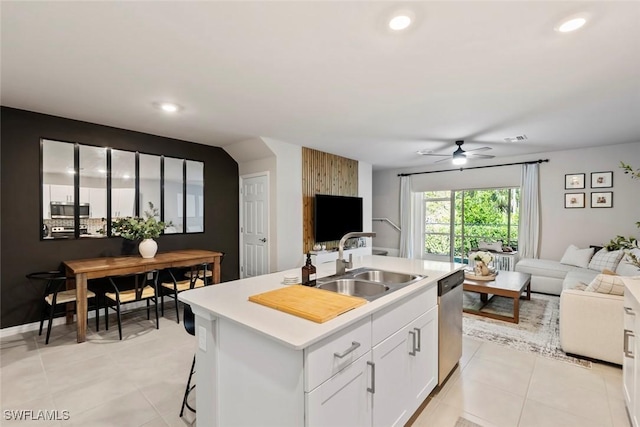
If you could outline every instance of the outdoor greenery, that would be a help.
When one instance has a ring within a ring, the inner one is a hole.
[[[467,190],[454,192],[454,256],[459,257],[464,257],[473,249],[477,247],[480,240],[489,242],[502,241],[504,246],[517,246],[518,232],[520,192],[517,188]],[[433,254],[449,254],[450,240],[450,198],[451,192],[447,191],[425,192],[425,252]]]
[[[171,222],[167,223],[158,220],[159,214],[158,209],[154,207],[153,203],[149,202],[149,210],[144,212],[144,218],[138,217],[133,217],[117,218],[112,221],[112,235],[122,237],[129,240],[140,240],[152,238],[158,238],[165,228],[172,225]]]

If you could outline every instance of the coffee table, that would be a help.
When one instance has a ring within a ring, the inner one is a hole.
[[[464,312],[514,323],[519,323],[519,301],[524,291],[526,291],[526,295],[523,299],[530,300],[531,295],[530,286],[531,275],[527,273],[514,272],[510,271],[500,271],[493,281],[485,281],[473,280],[465,278],[463,285],[463,291],[479,293],[482,305],[479,309],[469,308],[463,308]],[[481,311],[494,296],[501,296],[513,299],[513,316],[507,316],[495,313]]]

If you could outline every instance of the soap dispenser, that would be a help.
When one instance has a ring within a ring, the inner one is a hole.
[[[312,263],[310,253],[307,253],[307,257],[305,265],[302,268],[302,285],[309,286],[316,286],[316,267]]]

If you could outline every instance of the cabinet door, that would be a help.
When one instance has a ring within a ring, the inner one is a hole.
[[[307,415],[306,420],[307,427],[362,427],[371,425],[371,410],[372,406],[371,395],[368,389],[371,383],[371,368],[368,362],[370,358],[370,351],[366,354],[313,390],[306,394]]]
[[[74,201],[74,187],[70,185],[63,185],[52,184],[50,187],[50,193],[51,201],[56,202],[66,202],[70,203]]]
[[[98,219],[102,218],[106,218],[107,212],[106,188],[90,188],[89,196],[90,210],[90,217]]]
[[[43,219],[51,219],[50,204],[51,200],[50,193],[50,185],[46,184],[43,184],[42,192],[43,198],[43,211],[42,213]]]
[[[409,338],[413,340],[415,335],[416,345],[414,350],[409,358],[409,370],[411,398],[413,401],[409,411],[414,412],[427,397],[437,384],[438,378],[438,317],[437,306],[433,308],[411,323],[411,331],[415,333]]]
[[[406,326],[377,345],[372,350],[372,358],[374,365],[375,375],[373,399],[373,426],[387,427],[394,426],[402,426],[411,415],[407,402],[410,397],[407,386],[410,382],[409,373],[409,359],[413,344],[409,334],[409,326]]]
[[[116,218],[123,217],[129,217],[134,216],[135,196],[135,189],[129,188],[116,188],[112,190],[112,217]]]
[[[639,305],[629,292],[625,292],[624,301],[624,344],[623,367],[623,393],[628,411],[634,427],[638,427],[638,420],[637,413],[640,408],[638,402],[638,384],[640,374],[637,368],[636,358],[640,347],[639,341],[636,337],[640,326],[640,320],[637,318],[640,316]]]

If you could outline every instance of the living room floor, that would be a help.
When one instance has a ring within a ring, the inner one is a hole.
[[[168,306],[167,318],[161,318],[159,331],[142,313],[125,315],[123,322],[123,341],[118,340],[117,327],[113,316],[110,330],[97,332],[91,326],[86,343],[75,344],[75,325],[61,325],[53,328],[50,344],[44,346],[44,336],[38,336],[36,331],[3,338],[0,342],[2,425],[77,426],[157,427],[194,425],[195,415],[186,410],[184,419],[178,416],[195,346],[195,338],[187,334],[182,325],[175,322],[175,311]],[[538,426],[561,427],[630,427],[625,410],[622,392],[622,372],[620,368],[596,363],[589,369],[465,337],[463,343],[463,356],[458,367],[442,388],[434,391],[427,405],[414,422],[413,427],[453,427],[460,416],[482,426],[527,427]],[[44,421],[20,422],[8,419],[6,410],[57,410],[60,417],[68,410],[69,421]]]

